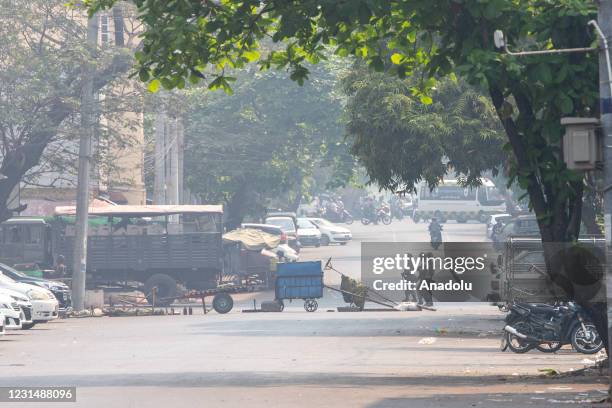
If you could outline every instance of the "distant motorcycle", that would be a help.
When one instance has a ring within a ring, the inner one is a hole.
[[[430,241],[431,245],[434,250],[437,250],[442,243],[442,232],[443,228],[441,225],[437,225],[434,229],[433,225],[430,225],[429,229],[430,231]]]
[[[518,303],[509,305],[509,313],[505,319],[506,324],[502,340],[502,350],[507,348],[516,353],[524,353],[534,348],[549,353],[557,351],[565,344],[571,344],[576,351],[585,354],[595,354],[603,348],[603,342],[599,335],[595,326],[587,318],[583,309],[578,305],[572,302],[563,303],[555,306],[546,304],[530,303]]]
[[[368,225],[371,223],[378,224],[376,223],[381,222],[385,225],[389,225],[392,222],[388,207],[383,206],[375,210],[375,214],[373,218],[371,215],[364,214],[361,219],[362,225]]]

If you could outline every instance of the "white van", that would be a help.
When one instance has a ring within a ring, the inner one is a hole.
[[[462,187],[456,179],[445,179],[431,191],[426,182],[420,183],[417,187],[418,202],[415,214],[415,221],[436,217],[442,222],[453,219],[461,223],[471,220],[477,220],[483,223],[487,221],[489,215],[506,212],[506,205],[505,200],[492,181],[486,178],[482,178],[480,187]]]

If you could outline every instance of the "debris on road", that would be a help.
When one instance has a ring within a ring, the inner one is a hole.
[[[418,341],[419,344],[428,345],[434,344],[436,342],[436,338],[432,337],[425,337]]]

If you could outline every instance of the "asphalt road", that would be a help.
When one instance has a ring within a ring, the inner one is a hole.
[[[204,316],[197,308],[193,316],[109,317],[63,320],[39,326],[28,332],[15,332],[0,338],[0,386],[77,386],[77,403],[54,403],[52,407],[166,407],[187,406],[222,407],[515,407],[520,406],[549,407],[565,403],[574,406],[591,406],[588,400],[602,397],[607,387],[604,377],[541,378],[539,370],[549,368],[565,371],[579,369],[590,363],[583,356],[564,349],[553,356],[533,351],[523,355],[500,352],[498,347],[502,313],[486,304],[444,304],[435,312],[373,312],[347,313],[331,312],[342,300],[327,292],[317,313],[306,313],[299,302],[289,305],[283,313],[242,313],[241,309],[270,298],[269,292],[237,296],[236,309],[228,315],[209,314]],[[346,273],[359,270],[360,241],[411,241],[427,239],[426,226],[405,221],[387,226],[351,226],[356,240],[346,246],[304,249],[303,259],[332,259],[336,268]],[[445,241],[483,240],[483,224],[449,224],[445,225]],[[41,407],[40,403],[7,405]]]

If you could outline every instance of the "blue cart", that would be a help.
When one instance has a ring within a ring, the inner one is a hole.
[[[280,303],[282,309],[284,305],[283,300],[304,299],[304,307],[306,311],[313,312],[317,310],[318,306],[316,299],[323,297],[323,272],[320,261],[305,262],[281,263],[277,265],[275,292],[276,301]]]

